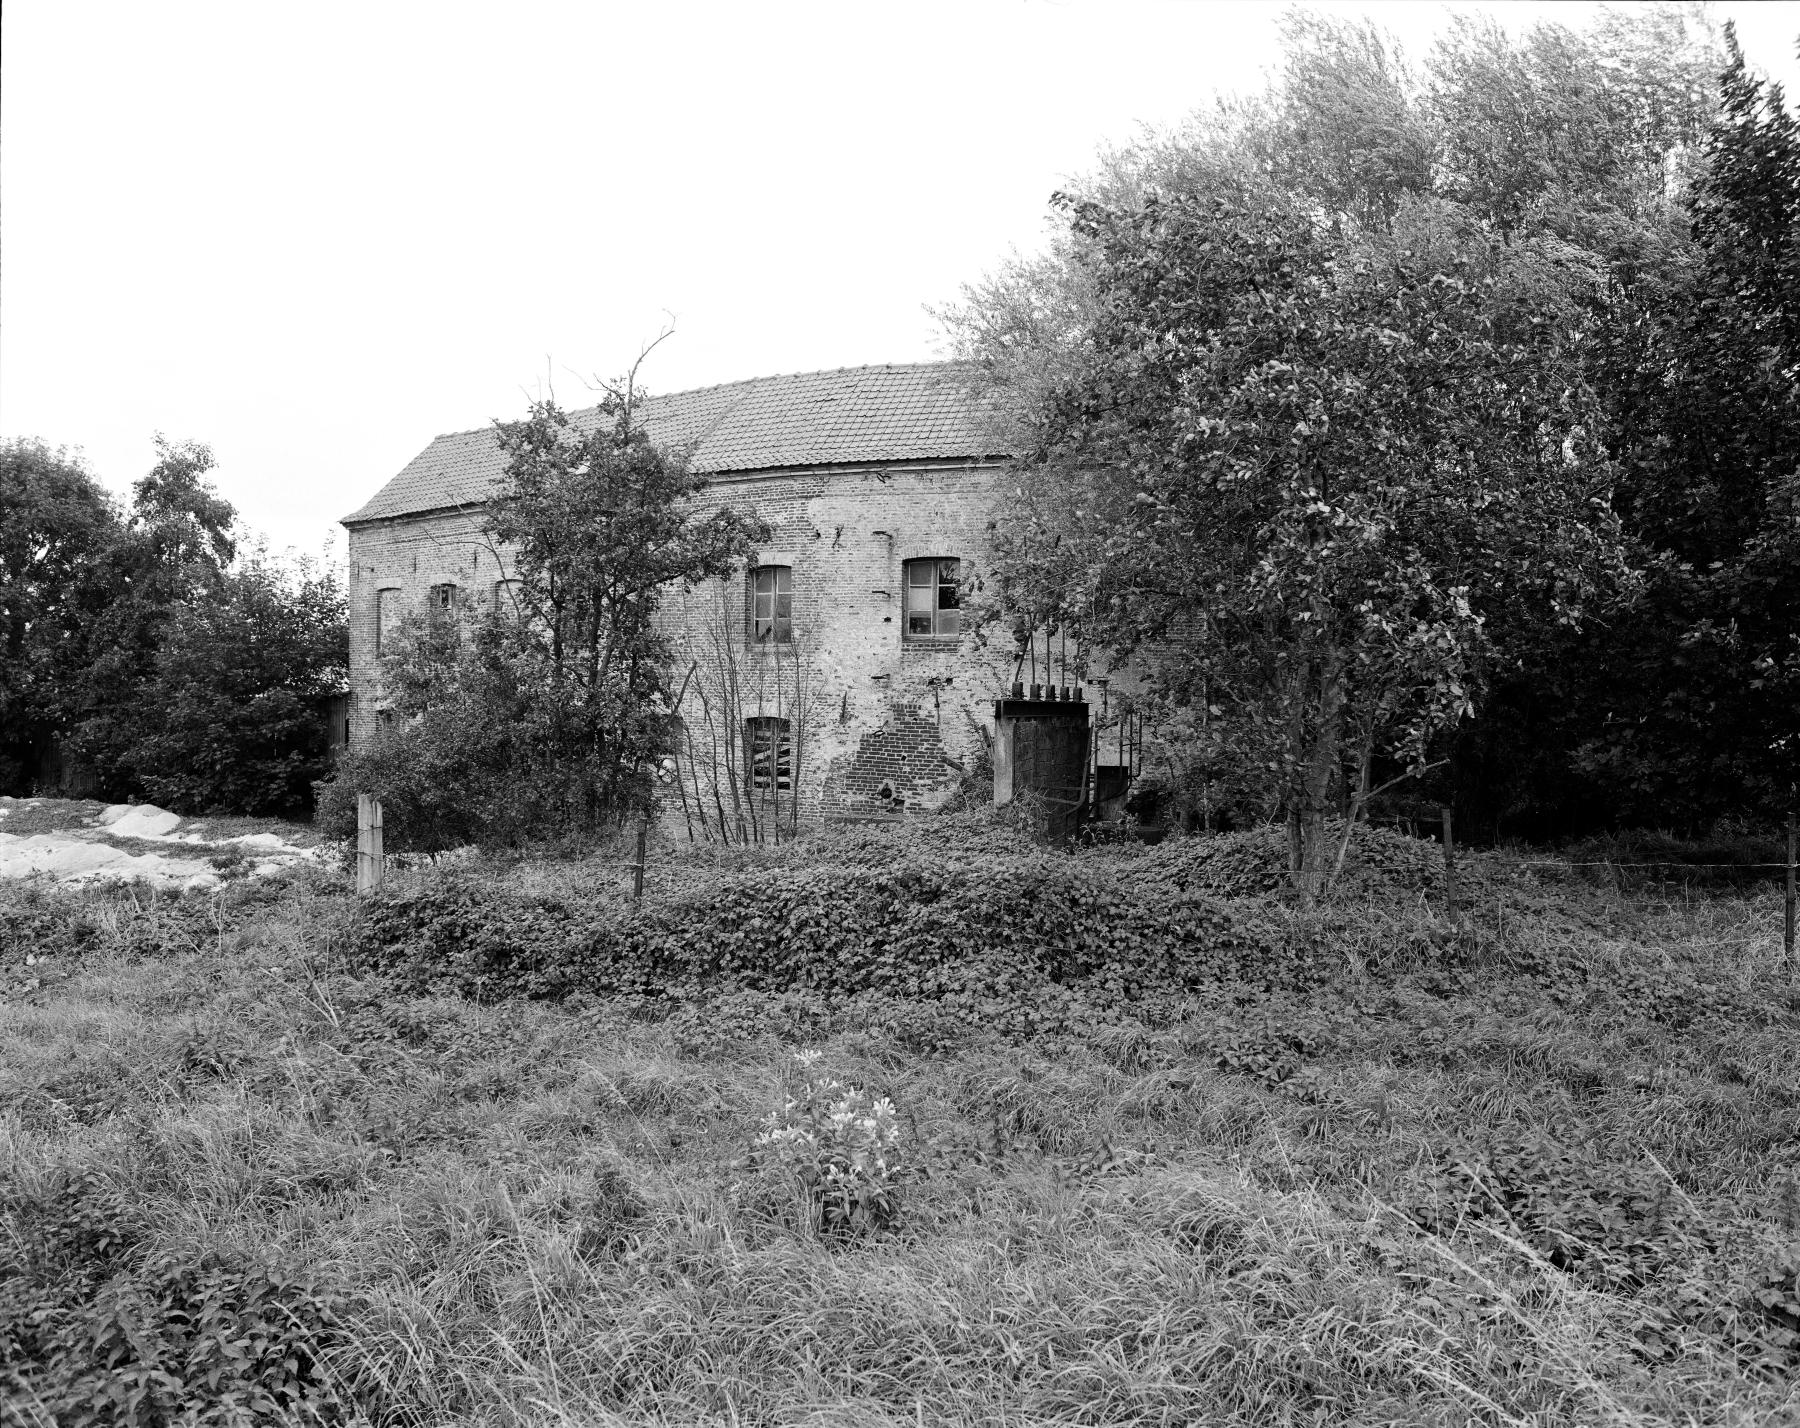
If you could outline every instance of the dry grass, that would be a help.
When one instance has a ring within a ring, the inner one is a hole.
[[[1667,1268],[1660,1283],[1737,1277],[1800,1228],[1796,1010],[1670,1026],[1604,990],[1697,965],[1720,987],[1767,995],[1779,933],[1766,898],[1637,902],[1607,890],[1561,891],[1497,860],[1469,875],[1486,899],[1471,972],[1430,991],[1448,931],[1427,903],[1373,903],[1334,914],[1352,1023],[1296,1075],[1276,1082],[1219,1068],[1215,1007],[1082,1043],[1009,1046],[977,1037],[950,1053],[924,1054],[844,1018],[817,1039],[831,1074],[894,1098],[918,1169],[899,1234],[851,1245],[820,1236],[782,1190],[743,1165],[744,1149],[793,1076],[792,1045],[746,1012],[639,1022],[606,1005],[497,1005],[404,996],[342,968],[352,903],[322,872],[186,903],[104,891],[12,900],[0,976],[0,1177],[9,1203],[51,1195],[69,1170],[96,1166],[141,1210],[161,1250],[277,1257],[342,1285],[354,1318],[332,1364],[378,1422],[429,1424],[1745,1424],[1800,1420],[1794,1380],[1754,1372],[1703,1332],[1660,1360],[1637,1350],[1638,1302],[1559,1269],[1507,1225],[1488,1221],[1429,1235],[1411,1214],[1448,1150],[1497,1127],[1542,1128],[1614,1162],[1664,1166],[1716,1244]],[[1560,1001],[1517,966],[1580,946],[1603,991]],[[21,1397],[7,1422],[49,1421]]]

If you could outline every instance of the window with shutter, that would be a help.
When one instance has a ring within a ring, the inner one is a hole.
[[[745,720],[745,749],[751,789],[762,792],[789,791],[792,787],[792,744],[789,724],[786,719],[769,716],[755,716]]]

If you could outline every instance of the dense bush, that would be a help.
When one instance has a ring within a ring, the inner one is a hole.
[[[1588,1151],[1566,1146],[1542,1131],[1506,1133],[1454,1155],[1433,1180],[1434,1196],[1416,1212],[1423,1225],[1449,1234],[1470,1221],[1488,1221],[1522,1236],[1558,1269],[1613,1291],[1634,1292],[1677,1260],[1714,1248],[1690,1201],[1666,1175],[1648,1164],[1621,1165],[1604,1162]]]
[[[78,953],[95,944],[103,933],[87,901],[50,892],[41,886],[28,883],[11,896],[0,900],[0,965]]]
[[[327,1353],[344,1344],[338,1294],[274,1262],[249,1262],[213,1253],[196,1260],[166,1253],[145,1254],[150,1230],[108,1176],[86,1169],[33,1193],[14,1187],[0,1204],[12,1252],[0,1266],[0,1382],[14,1402],[38,1404],[59,1425],[144,1425],[266,1422],[333,1423],[354,1416],[325,1363]]]
[[[1611,1162],[1590,1149],[1567,1145],[1547,1131],[1513,1128],[1488,1137],[1483,1144],[1449,1149],[1410,1212],[1423,1228],[1452,1238],[1469,1225],[1485,1224],[1507,1238],[1516,1238],[1558,1270],[1588,1284],[1637,1301],[1635,1333],[1640,1353],[1655,1360],[1679,1355],[1685,1337],[1698,1333],[1729,1344],[1750,1369],[1781,1373],[1800,1364],[1800,1258],[1789,1252],[1753,1268],[1748,1285],[1711,1275],[1701,1282],[1680,1273],[1683,1265],[1713,1260],[1719,1249],[1713,1229],[1693,1201],[1659,1164]]]
[[[302,814],[312,806],[312,785],[332,768],[325,701],[345,688],[348,672],[348,636],[345,597],[332,571],[318,571],[305,562],[290,568],[258,551],[221,575],[208,599],[179,607],[166,622],[152,668],[138,688],[142,721],[127,764],[149,797],[165,806],[188,812]]]
[[[1591,879],[1626,887],[1748,887],[1760,882],[1779,882],[1784,878],[1785,847],[1777,829],[1739,822],[1716,825],[1706,837],[1681,838],[1665,830],[1629,830],[1590,837],[1561,847],[1558,854]]]
[[[1039,834],[1038,820],[1019,804],[997,807],[989,801],[963,809],[935,814],[925,823],[850,823],[826,826],[795,845],[796,855],[810,862],[831,862],[875,866],[886,864],[901,855],[918,853],[925,845],[940,855],[951,857],[980,854],[1044,856],[1047,851]]]
[[[1276,896],[1290,887],[1286,828],[1265,824],[1241,833],[1179,838],[1144,851],[1131,865],[1132,878],[1178,891],[1204,893],[1215,897]],[[1336,891],[1341,897],[1402,896],[1440,892],[1443,886],[1442,846],[1362,823],[1355,827]],[[1330,828],[1334,847],[1343,830],[1341,824]]]
[[[157,438],[158,463],[134,488],[130,510],[120,510],[78,460],[30,440],[0,442],[0,742],[0,790],[21,792],[58,777],[54,749],[104,797],[145,795],[183,812],[300,813],[311,804],[310,785],[330,767],[324,702],[347,687],[348,640],[344,597],[334,573],[270,558],[262,549],[239,557],[234,511],[205,477],[214,462],[206,446]]]
[[[1303,940],[1286,938],[1258,904],[1230,909],[1208,896],[1122,882],[1111,867],[1047,855],[1025,858],[982,856],[956,862],[919,852],[876,866],[793,866],[723,875],[707,886],[631,912],[604,900],[525,895],[455,877],[371,900],[359,931],[363,959],[420,986],[445,983],[466,994],[552,996],[572,991],[686,1000],[733,989],[879,995],[954,1004],[974,1018],[1024,1030],[1064,1015],[1061,988],[1101,1007],[1200,983],[1304,985],[1325,975],[1326,958]]]
[[[315,785],[315,826],[328,838],[349,841],[358,835],[358,793],[372,793],[382,804],[385,850],[391,853],[434,853],[479,843],[492,847],[555,843],[584,828],[583,769],[550,765],[528,768],[515,746],[520,742],[523,706],[495,712],[492,697],[486,707],[474,700],[452,711],[440,706],[430,719],[379,727],[369,738],[341,753],[333,778]]]

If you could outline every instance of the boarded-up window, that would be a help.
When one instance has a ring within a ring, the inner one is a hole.
[[[905,566],[905,636],[909,639],[954,639],[960,635],[959,560],[952,558],[933,558],[908,561]]]
[[[521,616],[524,611],[521,596],[521,582],[516,579],[504,579],[494,582],[492,589],[493,610],[502,617],[513,618]]]
[[[792,617],[791,566],[760,566],[751,571],[750,639],[756,645],[782,645],[792,643]]]
[[[395,639],[399,629],[401,591],[396,588],[383,588],[376,591],[375,650],[377,656],[393,652]]]
[[[750,784],[753,790],[786,792],[792,789],[792,748],[789,722],[785,719],[768,716],[756,716],[745,720],[745,740],[746,764],[750,774]]]

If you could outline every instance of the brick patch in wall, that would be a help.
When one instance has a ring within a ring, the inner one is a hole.
[[[916,705],[896,702],[891,706],[886,724],[863,735],[842,773],[839,812],[861,813],[932,809],[940,805],[955,791],[956,773],[945,762],[939,723]]]

